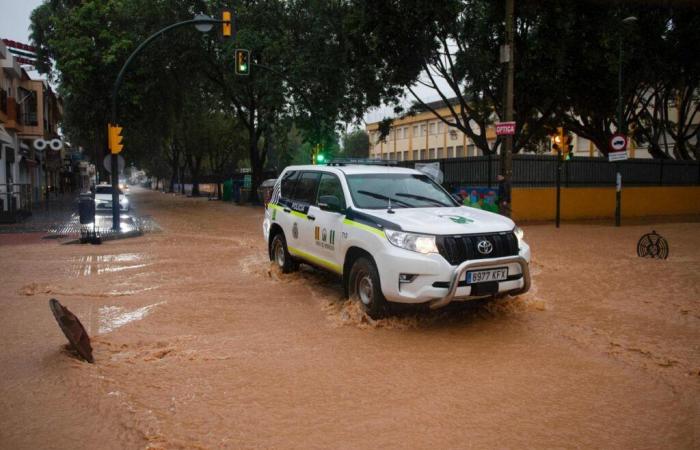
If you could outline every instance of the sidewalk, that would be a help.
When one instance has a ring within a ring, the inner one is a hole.
[[[77,218],[78,208],[78,192],[73,193],[57,194],[56,197],[52,196],[48,201],[44,200],[34,204],[31,216],[28,217],[20,222],[12,224],[0,224],[0,234],[11,233],[48,232],[55,224],[71,222],[75,218]]]

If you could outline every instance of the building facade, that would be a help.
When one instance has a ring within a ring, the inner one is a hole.
[[[20,65],[18,59],[12,54],[4,43],[0,41],[0,221],[15,221],[23,215],[30,214],[34,204],[48,198],[48,194],[59,189],[61,182],[65,149],[61,140],[59,145],[46,145],[46,143],[58,138],[58,124],[62,115],[61,103],[46,80],[38,77]]]
[[[470,140],[468,136],[454,127],[449,126],[437,117],[430,111],[424,111],[411,116],[402,117],[394,120],[389,133],[383,141],[379,139],[379,122],[368,123],[366,129],[369,136],[369,158],[409,161],[479,156],[483,155],[482,151]],[[585,157],[604,156],[591,141],[575,134],[571,136],[574,156]],[[644,149],[637,148],[631,140],[628,152],[629,158],[650,158],[649,153]],[[451,117],[450,109],[440,101],[428,104],[440,115],[450,121]],[[488,126],[486,132],[486,138],[491,148],[496,140],[495,126]],[[542,151],[546,152],[552,152],[553,138]],[[456,103],[453,107],[458,114],[460,111],[460,105]]]

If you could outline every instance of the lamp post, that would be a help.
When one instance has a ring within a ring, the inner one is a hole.
[[[111,124],[117,125],[117,96],[125,72],[133,59],[152,41],[167,31],[184,26],[192,24],[199,31],[203,33],[209,32],[212,28],[214,24],[220,24],[227,23],[227,21],[215,19],[203,14],[198,14],[193,19],[179,22],[168,26],[156,32],[145,40],[130,54],[117,76],[113,86],[111,112]],[[112,229],[116,231],[120,230],[120,210],[118,184],[118,157],[117,153],[111,153],[112,183]]]
[[[623,46],[622,31],[619,34],[619,59],[618,82],[618,132],[626,134],[626,126],[623,122],[623,101],[622,97],[623,63]],[[623,24],[627,24],[638,21],[637,17],[633,16],[628,16],[620,22]]]
[[[618,86],[618,111],[617,132],[626,135],[627,131],[626,123],[624,122],[623,111],[623,97],[622,93],[623,85],[623,45],[622,32],[619,32],[619,39]],[[619,162],[616,162],[616,198],[615,221],[615,226],[619,227],[621,222],[621,185],[622,178],[620,173]],[[621,21],[622,25],[638,21],[636,16],[628,16]]]

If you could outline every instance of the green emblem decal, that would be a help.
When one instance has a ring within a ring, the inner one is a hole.
[[[462,216],[450,215],[445,215],[443,216],[439,216],[441,217],[448,218],[454,222],[460,224],[464,224],[471,223],[474,221],[472,220]]]

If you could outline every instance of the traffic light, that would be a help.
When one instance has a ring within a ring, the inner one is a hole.
[[[120,153],[123,148],[123,144],[121,143],[123,139],[121,135],[122,127],[118,126],[119,125],[108,124],[108,142],[111,153],[116,154]]]
[[[324,164],[326,161],[325,154],[323,153],[323,149],[321,145],[322,144],[318,144],[316,145],[315,145],[312,151],[312,164],[316,165],[317,164]]]
[[[557,131],[553,138],[552,152],[555,153],[559,152],[564,150],[561,149],[565,148],[565,136],[564,131],[562,127],[557,127]]]
[[[222,33],[224,37],[231,37],[232,35],[232,29],[233,29],[231,12],[227,10],[225,10],[222,14],[222,18],[223,22],[222,24],[223,28],[222,29]]]
[[[235,49],[235,73],[238,75],[250,75],[250,51],[246,49]]]

